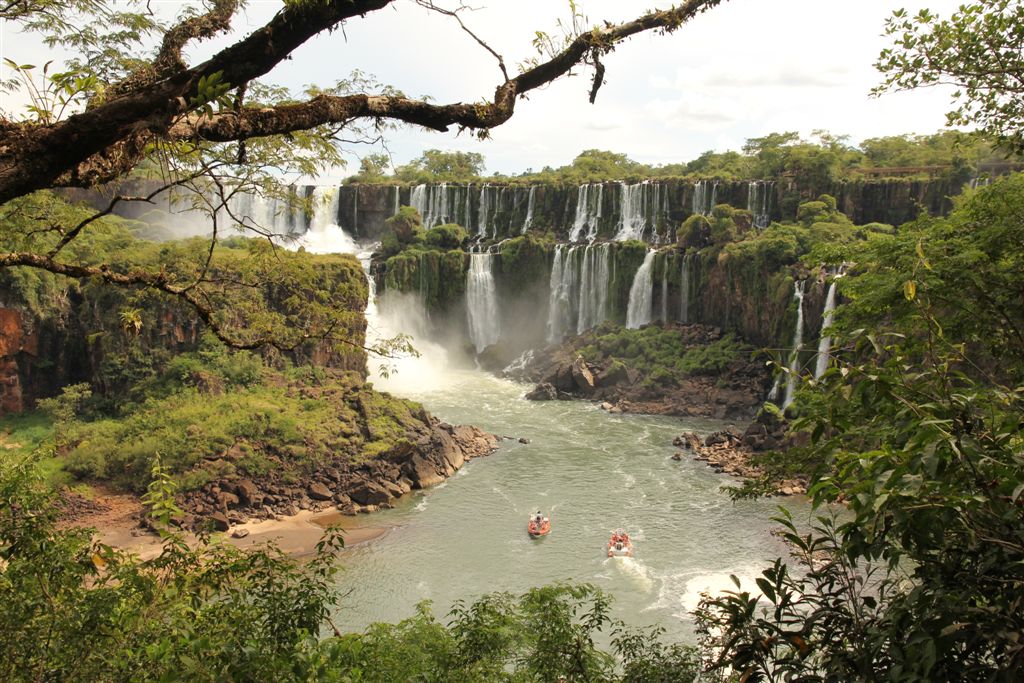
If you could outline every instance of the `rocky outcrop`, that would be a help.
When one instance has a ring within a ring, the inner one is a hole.
[[[673,444],[691,455],[694,459],[705,462],[716,471],[737,477],[756,479],[764,476],[764,471],[752,461],[756,451],[746,444],[744,437],[734,430],[724,430],[710,434],[702,440],[699,435],[689,431],[675,438]],[[773,483],[775,495],[787,496],[806,493],[808,482],[803,478],[793,478]]]
[[[368,512],[391,507],[397,499],[415,489],[429,488],[445,480],[471,459],[488,455],[497,448],[497,437],[471,426],[447,424],[425,414],[426,419],[421,428],[389,450],[362,461],[342,460],[324,464],[305,475],[305,481],[295,482],[292,475],[283,476],[278,470],[262,478],[250,478],[210,482],[199,490],[179,495],[180,505],[186,513],[185,526],[198,527],[210,524],[219,531],[251,519],[264,519],[296,514],[301,510],[322,510],[333,507],[345,514]]]
[[[533,359],[517,370],[514,379],[536,382],[536,387],[524,396],[531,400],[562,400],[584,398],[607,404],[617,412],[674,415],[723,419],[751,419],[762,405],[770,381],[764,362],[749,359],[749,354],[738,357],[722,370],[711,374],[696,373],[669,381],[661,378],[650,378],[624,360],[609,359],[589,363],[578,351],[592,342],[601,329],[570,339],[564,344],[535,353]],[[681,348],[691,349],[704,347],[722,338],[721,330],[710,326],[669,324],[661,327],[679,333]]]

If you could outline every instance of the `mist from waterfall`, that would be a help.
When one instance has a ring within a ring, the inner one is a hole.
[[[653,263],[655,252],[649,249],[642,264],[636,273],[630,289],[628,303],[626,328],[635,329],[650,322],[652,314],[653,278]]]
[[[470,258],[470,266],[467,273],[466,292],[467,319],[470,338],[478,354],[500,339],[500,327],[497,294],[493,273],[494,255],[489,253],[471,253]]]
[[[786,408],[792,403],[795,392],[798,372],[800,368],[799,363],[799,356],[803,341],[803,330],[804,324],[803,305],[806,280],[801,280],[794,283],[794,297],[797,303],[797,320],[793,338],[792,349],[789,360],[789,373],[786,380],[785,390],[782,408]]]
[[[828,368],[832,340],[832,336],[825,333],[827,328],[831,326],[833,322],[837,296],[837,282],[834,278],[828,287],[823,315],[821,335],[819,341],[814,375],[815,379],[820,379]]]
[[[576,289],[575,280],[575,270],[572,263],[571,254],[575,247],[570,247],[564,244],[556,244],[549,284],[549,308],[547,328],[547,343],[559,343],[567,331],[567,320],[571,317],[572,305],[572,297]]]
[[[337,187],[315,187],[311,196],[312,212],[309,224],[309,229],[294,240],[296,247],[301,247],[312,253],[355,253],[356,245],[351,236],[338,225],[339,201],[340,194]]]

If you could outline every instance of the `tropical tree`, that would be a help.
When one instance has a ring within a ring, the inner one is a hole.
[[[1011,151],[1024,151],[1024,53],[1019,49],[1024,39],[1024,6],[1016,0],[977,0],[963,4],[946,20],[927,8],[912,14],[903,9],[894,12],[886,26],[886,35],[892,39],[892,46],[882,52],[876,65],[886,79],[875,89],[876,93],[942,85],[951,86],[953,107],[947,115],[948,125],[976,128],[989,134]]]

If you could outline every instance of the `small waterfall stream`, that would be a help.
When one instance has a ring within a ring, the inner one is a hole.
[[[693,215],[710,215],[717,199],[718,180],[700,180],[695,183],[692,211]]]
[[[682,258],[680,288],[680,309],[679,322],[688,324],[690,279],[689,262],[690,258],[688,254],[684,254]]]
[[[584,230],[586,230],[586,238],[591,241],[596,238],[597,232],[602,210],[603,190],[603,183],[580,185],[577,191],[577,200],[576,211],[573,226],[570,233],[570,242],[580,241],[584,236]]]
[[[774,186],[774,181],[749,181],[748,186],[747,209],[752,214],[754,227],[760,229],[766,228],[770,223],[771,206]]]
[[[652,311],[653,277],[652,269],[654,257],[656,252],[649,249],[642,264],[636,273],[629,294],[626,328],[635,329],[651,321]]]
[[[782,407],[784,409],[792,403],[795,392],[798,372],[800,368],[799,363],[799,356],[803,341],[803,329],[804,325],[803,304],[806,281],[802,280],[794,283],[794,297],[797,303],[797,320],[793,338],[793,345],[789,361],[789,375],[787,376]]]
[[[497,342],[500,336],[500,328],[496,287],[492,269],[495,259],[492,253],[471,253],[470,258],[470,266],[467,272],[466,295],[468,330],[472,341],[478,354]]]
[[[830,283],[827,294],[823,313],[822,330],[818,348],[814,375],[815,379],[820,379],[824,374],[828,368],[832,339],[831,335],[825,334],[826,329],[832,325],[836,304],[837,277]]]
[[[588,245],[583,250],[581,273],[579,280],[579,312],[576,329],[577,335],[603,322],[607,317],[607,303],[610,274],[611,249],[609,244]]]
[[[533,227],[535,200],[537,185],[532,185],[529,190],[527,202],[527,211],[521,232],[521,234],[525,234],[529,229]]]

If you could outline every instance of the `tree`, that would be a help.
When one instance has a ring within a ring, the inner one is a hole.
[[[422,155],[405,166],[396,169],[396,175],[402,180],[413,182],[461,181],[466,182],[478,179],[484,169],[484,157],[480,153],[472,152],[445,152],[440,150],[433,149],[425,151]]]
[[[979,0],[963,4],[946,20],[926,8],[912,16],[903,9],[894,12],[886,26],[886,35],[893,39],[892,46],[883,50],[876,64],[885,78],[875,93],[944,85],[955,87],[952,97],[953,108],[947,115],[947,125],[977,127],[1002,143],[1009,151],[1024,151],[1024,55],[1020,48],[1024,38],[1024,6],[1016,0]]]
[[[387,169],[390,164],[390,157],[386,154],[369,154],[363,157],[360,161],[360,168],[359,172],[353,179],[363,182],[372,182],[381,180],[386,174]]]
[[[780,519],[798,558],[796,571],[780,559],[755,581],[762,597],[743,589],[709,599],[702,608],[704,634],[710,645],[723,647],[718,665],[734,667],[745,680],[871,680],[1014,681],[1024,666],[1022,600],[1024,590],[1024,458],[1021,454],[1021,416],[1024,411],[1024,281],[1021,213],[1024,209],[1024,175],[1016,175],[965,197],[948,219],[924,217],[891,235],[876,235],[846,248],[844,257],[858,264],[838,282],[847,302],[837,310],[833,368],[798,394],[791,429],[805,445],[781,456],[787,466],[813,475],[809,495],[823,513],[809,531],[799,530],[786,515]],[[841,503],[846,511],[833,520],[824,508]]]
[[[501,77],[490,101],[443,103],[410,98],[357,72],[328,88],[312,88],[302,97],[259,81],[310,38],[393,4],[390,0],[290,0],[263,26],[197,64],[188,64],[183,53],[188,45],[226,34],[243,3],[238,0],[212,0],[185,7],[175,23],[166,24],[141,0],[125,4],[104,0],[36,0],[4,4],[0,15],[11,27],[40,32],[49,43],[77,53],[58,74],[31,65],[11,63],[17,77],[1,85],[8,91],[19,88],[33,99],[27,117],[17,121],[9,111],[0,122],[0,212],[29,216],[22,203],[31,193],[52,188],[89,188],[124,179],[129,172],[155,180],[155,189],[142,195],[115,193],[105,211],[68,222],[40,221],[7,238],[0,267],[28,266],[75,278],[94,277],[115,285],[150,288],[186,301],[224,342],[237,346],[241,341],[201,293],[209,271],[201,267],[195,277],[175,277],[158,270],[121,270],[108,263],[92,263],[69,257],[69,246],[120,202],[151,201],[174,188],[188,188],[191,201],[210,214],[214,241],[228,223],[270,238],[268,231],[234,212],[231,199],[248,192],[271,193],[289,199],[277,180],[282,170],[311,174],[340,161],[340,146],[348,136],[374,140],[388,124],[412,124],[443,133],[454,127],[484,135],[513,116],[518,99],[582,66],[594,68],[592,100],[603,79],[602,57],[630,37],[648,31],[671,33],[695,16],[720,4],[721,0],[688,0],[667,10],[655,10],[621,24],[592,27],[575,11],[570,32],[560,38],[538,33],[536,58],[522,65],[519,75],[509,76],[503,59],[464,24],[461,10],[446,10],[427,0],[417,4],[452,18],[497,60]]]

